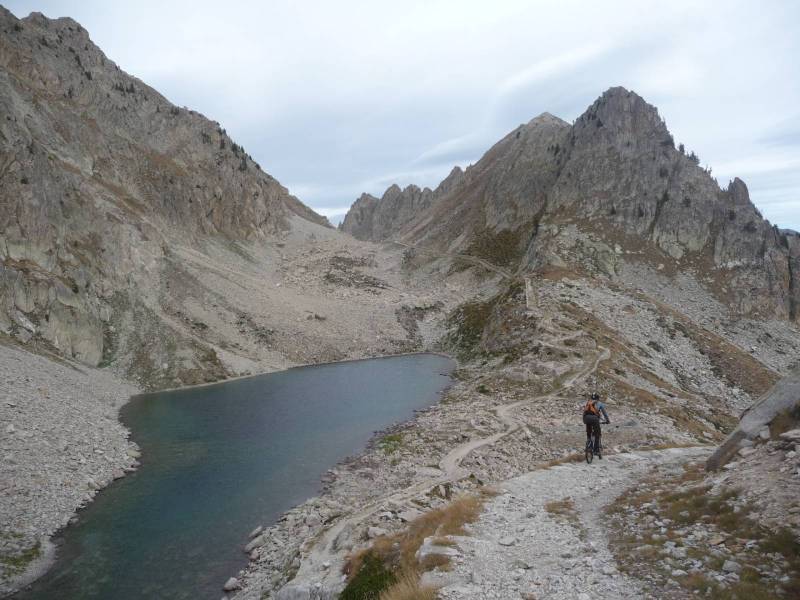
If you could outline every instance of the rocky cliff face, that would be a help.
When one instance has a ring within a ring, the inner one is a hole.
[[[688,272],[705,279],[710,290],[738,313],[797,319],[797,292],[793,274],[797,266],[797,238],[785,235],[763,218],[751,202],[745,185],[739,178],[722,190],[708,172],[698,166],[697,158],[678,149],[656,109],[634,93],[614,87],[605,93],[576,121],[569,134],[559,178],[549,193],[546,220],[550,225],[548,234],[533,240],[526,255],[531,264],[544,263],[556,237],[563,240],[570,224],[608,247],[622,247],[621,260],[640,261],[674,272]]]
[[[350,234],[358,239],[379,242],[388,240],[397,232],[409,223],[421,212],[429,208],[463,178],[463,172],[459,167],[455,167],[447,178],[434,190],[427,188],[421,189],[415,185],[410,185],[403,189],[395,184],[389,187],[380,199],[365,193],[356,200],[340,225],[340,230]]]
[[[297,220],[325,227],[327,221],[306,207],[268,174],[214,122],[193,111],[177,107],[142,82],[124,73],[93,44],[85,30],[70,18],[51,20],[37,13],[19,20],[0,6],[0,246],[0,330],[27,342],[32,338],[64,355],[97,366],[126,351],[126,341],[115,334],[115,323],[134,322],[139,335],[165,327],[156,314],[160,297],[170,285],[165,269],[176,244],[200,248],[199,240],[217,240],[221,243],[265,239],[290,230]],[[205,368],[215,363],[213,353],[194,341],[178,342],[188,361]],[[159,346],[154,335],[149,343]]]
[[[417,214],[406,224],[396,220],[385,235],[402,238],[405,242],[442,251],[473,254],[497,264],[530,272],[553,266],[574,268],[590,273],[615,277],[626,265],[643,264],[668,274],[688,273],[703,281],[708,290],[737,313],[799,320],[800,290],[798,283],[800,238],[765,221],[750,200],[746,185],[737,178],[723,190],[693,155],[677,147],[658,111],[633,92],[614,87],[603,94],[572,126],[546,113],[518,128],[497,143],[429,208]],[[381,201],[370,201],[371,211],[380,211]]]

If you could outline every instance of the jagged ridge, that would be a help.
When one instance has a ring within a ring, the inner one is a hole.
[[[669,273],[693,271],[720,300],[739,313],[797,320],[800,295],[795,274],[800,271],[800,238],[770,225],[752,204],[745,184],[737,178],[723,191],[695,156],[677,147],[658,111],[633,92],[617,86],[606,91],[571,125],[546,113],[511,132],[495,145],[439,200],[407,222],[389,219],[383,223],[383,237],[398,237],[411,244],[435,248],[444,253],[468,252],[527,271],[569,264],[579,269],[613,276],[623,263],[634,259]],[[380,201],[371,202],[373,214],[380,214]]]

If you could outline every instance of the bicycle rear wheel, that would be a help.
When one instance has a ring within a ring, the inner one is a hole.
[[[585,457],[587,464],[592,464],[594,454],[593,449],[593,440],[591,439],[587,441],[585,452]]]

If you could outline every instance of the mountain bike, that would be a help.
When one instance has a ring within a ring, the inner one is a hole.
[[[595,436],[593,430],[591,434],[587,440],[585,450],[585,457],[587,464],[591,464],[593,460],[595,453],[602,461],[602,444],[599,440],[596,445],[597,449],[595,452]],[[609,424],[609,421],[602,421],[601,424]]]

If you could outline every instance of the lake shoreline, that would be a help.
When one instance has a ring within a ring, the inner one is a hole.
[[[187,386],[171,390],[160,390],[156,392],[140,392],[132,394],[116,408],[116,422],[124,427],[127,435],[132,435],[131,430],[126,424],[127,420],[123,420],[122,408],[129,405],[132,400],[151,393],[163,393],[171,391],[182,391],[208,387],[256,378],[261,376],[294,371],[301,368],[318,367],[408,356],[425,355],[438,356],[453,361],[454,368],[458,364],[447,354],[440,352],[430,352],[420,351],[378,356],[364,359],[360,358],[316,364],[300,365],[277,371],[270,371],[256,375],[248,375],[195,386]],[[59,538],[69,531],[69,525],[73,524],[83,509],[89,507],[89,501],[76,507],[71,514],[69,520],[43,540],[43,548],[46,544],[51,550],[28,566],[30,567],[16,579],[15,591],[23,591],[38,579],[49,572],[58,559]],[[406,421],[389,423],[383,428],[369,432],[369,438],[359,455],[374,445],[377,439],[388,431],[414,420],[418,411],[423,411],[429,408],[416,408]],[[331,469],[338,469],[345,463],[353,459],[353,456],[346,456],[334,464]],[[115,479],[110,479],[101,487],[94,491],[93,500],[97,498],[96,494],[102,490],[106,490]],[[113,466],[134,470],[130,461],[124,461]],[[319,483],[320,491],[325,487],[324,473]],[[317,492],[302,503],[315,500]],[[242,539],[243,546],[248,540]],[[139,448],[133,443],[132,448]],[[282,515],[275,520],[281,520]]]
[[[0,531],[9,539],[16,540],[14,547],[2,550],[5,558],[17,561],[17,568],[11,568],[0,562],[0,597],[7,598],[24,589],[48,572],[56,558],[58,537],[82,510],[92,502],[100,491],[135,468],[139,450],[120,418],[120,409],[141,391],[135,384],[121,379],[113,373],[67,362],[55,362],[51,358],[28,352],[23,346],[0,344],[0,376],[9,390],[0,404],[0,422],[4,423],[4,444],[8,459],[0,462],[0,478],[8,484],[0,499]]]
[[[443,351],[429,350],[419,350],[419,351],[385,354],[355,358],[350,358],[332,361],[325,361],[317,363],[309,363],[293,365],[285,368],[265,371],[254,374],[232,376],[227,378],[216,381],[169,388],[146,391],[136,395],[155,393],[171,392],[195,389],[205,388],[237,381],[245,380],[271,374],[305,368],[343,364],[367,360],[376,360],[396,358],[404,356],[425,355],[435,355],[450,359],[457,362],[455,357]]]

